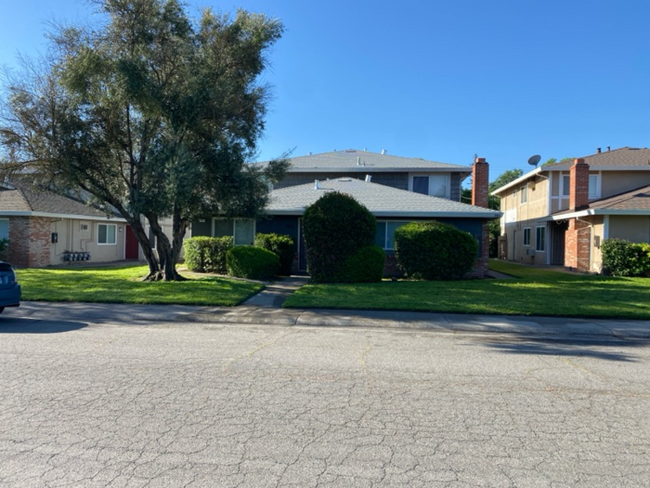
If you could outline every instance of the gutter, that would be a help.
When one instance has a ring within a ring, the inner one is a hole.
[[[59,219],[84,220],[92,220],[116,222],[126,223],[126,220],[121,217],[105,217],[85,215],[75,214],[50,213],[46,212],[22,211],[0,211],[0,217],[39,217]]]

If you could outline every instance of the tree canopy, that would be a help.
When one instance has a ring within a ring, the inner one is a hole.
[[[284,160],[273,161],[262,169],[245,163],[256,155],[258,140],[263,131],[269,88],[257,80],[266,67],[266,52],[282,36],[283,26],[274,19],[240,10],[232,17],[206,9],[199,20],[191,19],[177,0],[96,0],[105,22],[97,27],[62,27],[50,36],[51,53],[41,66],[27,66],[25,72],[8,79],[0,122],[0,144],[4,173],[18,173],[35,184],[65,194],[76,191],[107,208],[115,209],[133,229],[149,265],[151,279],[180,279],[175,268],[185,233],[192,219],[216,214],[252,218],[261,212],[268,200],[269,182],[278,181],[287,165]],[[173,234],[171,241],[163,231],[163,220],[171,219]],[[145,231],[145,218],[157,240],[154,250]]]

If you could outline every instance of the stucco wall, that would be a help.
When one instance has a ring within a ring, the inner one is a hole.
[[[65,252],[88,252],[91,256],[90,262],[110,262],[124,259],[125,235],[125,224],[120,222],[103,222],[88,220],[57,219],[50,222],[51,232],[57,234],[58,242],[50,244],[49,253],[49,265],[59,265],[65,263],[63,259]],[[99,224],[115,225],[115,244],[98,244],[97,237]]]

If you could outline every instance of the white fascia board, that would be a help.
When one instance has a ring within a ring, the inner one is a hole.
[[[507,190],[520,184],[530,178],[544,171],[548,171],[548,169],[544,169],[543,167],[539,167],[525,174],[513,181],[497,189],[490,194],[494,196],[499,196],[499,194]]]
[[[25,211],[0,211],[0,216],[5,217],[15,216],[26,217],[39,217],[60,219],[83,220],[106,221],[126,223],[126,220],[120,217],[105,217],[91,216],[72,214],[65,214],[41,212]]]
[[[627,210],[617,209],[587,209],[569,213],[549,216],[542,220],[547,221],[556,221],[589,216],[608,215],[635,216],[650,216],[650,209]]]

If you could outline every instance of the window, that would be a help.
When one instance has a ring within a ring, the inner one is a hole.
[[[98,224],[98,239],[97,241],[99,245],[116,245],[116,224]]]
[[[213,235],[216,237],[232,236],[234,240],[234,245],[252,245],[254,241],[255,227],[255,222],[251,219],[232,220],[220,219],[214,219]]]
[[[523,231],[523,245],[526,246],[530,246],[531,229],[529,228],[524,228]]]
[[[448,181],[449,179],[447,175],[433,175],[431,176],[413,176],[412,181],[412,191],[417,193],[444,198],[449,198],[448,191]]]
[[[522,204],[527,203],[527,186],[523,186],[521,187],[520,196],[520,203]]]
[[[9,237],[9,220],[7,219],[0,219],[0,240],[7,239],[8,241]]]
[[[394,233],[397,228],[408,223],[405,221],[377,221],[377,230],[375,240],[376,245],[386,250],[394,250]]]
[[[562,178],[562,193],[561,191],[562,196],[568,197],[570,194],[570,176],[568,175],[563,175]]]
[[[589,174],[589,193],[588,195],[590,199],[594,199],[600,197],[599,179],[599,175],[593,174]]]
[[[536,251],[541,252],[545,251],[545,227],[537,227],[536,230]]]
[[[254,233],[255,225],[254,221],[249,219],[250,220],[234,220],[234,245],[252,245],[254,241]]]

